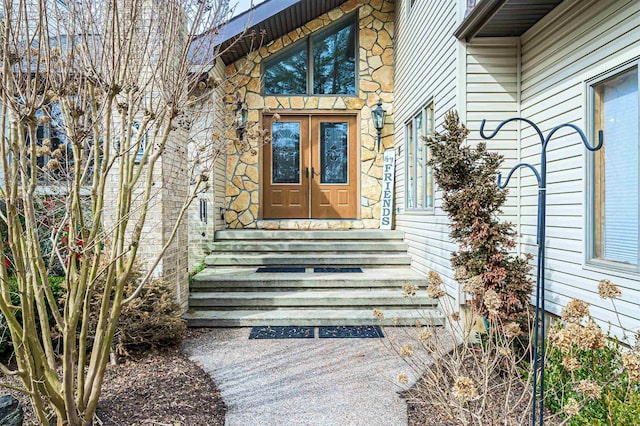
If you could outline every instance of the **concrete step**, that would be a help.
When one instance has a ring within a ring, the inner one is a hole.
[[[342,241],[349,240],[403,240],[403,232],[394,230],[304,230],[300,231],[290,230],[252,230],[248,229],[238,230],[226,230],[216,231],[214,235],[214,241],[231,240],[338,240]]]
[[[191,294],[188,305],[193,308],[235,308],[242,307],[246,308],[259,307],[348,307],[405,306],[417,307],[422,306],[435,306],[438,302],[428,298],[425,291],[419,293],[416,297],[408,298],[403,297],[400,289],[384,289],[312,290],[283,291],[243,292],[199,292]]]
[[[306,273],[256,273],[257,268],[237,267],[217,268],[207,268],[195,275],[191,284],[191,291],[250,290],[262,291],[272,289],[280,289],[287,290],[291,289],[314,288],[326,289],[333,288],[393,288],[398,289],[405,283],[415,285],[424,289],[427,284],[426,278],[409,267],[373,268],[363,268],[363,273],[314,273],[312,268],[308,268]]]
[[[372,240],[354,241],[350,240],[338,242],[322,240],[316,241],[312,240],[298,241],[267,240],[257,241],[230,241],[222,240],[224,241],[214,243],[212,247],[215,252],[241,252],[245,253],[256,252],[293,252],[297,253],[306,252],[379,252],[383,251],[392,252],[407,252],[408,245],[402,241]]]
[[[191,311],[184,315],[189,327],[236,327],[259,326],[339,326],[376,325],[380,323],[373,314],[372,309],[273,309],[271,310],[228,310],[224,311],[210,310]],[[383,325],[394,325],[392,319],[397,318],[397,325],[415,325],[417,320],[426,325],[443,325],[442,313],[434,309],[423,309],[407,308],[405,309],[381,309],[385,317]]]
[[[316,266],[350,266],[359,267],[363,266],[372,267],[377,267],[395,265],[410,265],[412,259],[406,254],[393,254],[383,255],[379,254],[357,253],[329,254],[323,253],[322,255],[311,253],[273,253],[257,254],[235,253],[211,254],[204,259],[207,266],[305,266],[309,267]]]
[[[222,327],[264,325],[316,326],[323,325],[373,325],[379,323],[372,313],[375,307],[384,312],[389,324],[394,317],[398,318],[397,325],[413,325],[418,319],[424,323],[441,324],[443,317],[435,310],[436,304],[425,295],[426,278],[409,268],[411,262],[402,232],[374,230],[304,230],[225,230],[216,232],[213,253],[204,260],[208,268],[196,275],[191,283],[189,304],[191,308],[185,316],[190,326]],[[257,273],[256,269],[263,266],[297,266],[306,268],[304,273]],[[313,273],[313,266],[344,267],[361,267],[363,273]],[[402,297],[402,287],[405,283],[420,287],[419,297],[411,299]]]

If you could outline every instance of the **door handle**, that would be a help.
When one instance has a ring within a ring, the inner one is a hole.
[[[315,172],[314,167],[311,167],[311,179],[313,179],[315,175]]]
[[[307,166],[305,169],[305,173],[307,180],[309,177],[309,169]]]

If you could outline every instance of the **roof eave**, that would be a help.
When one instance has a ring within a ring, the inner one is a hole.
[[[454,36],[459,40],[470,40],[480,32],[484,25],[488,23],[492,17],[496,15],[501,8],[506,4],[508,0],[483,0],[471,10],[471,12],[465,18],[454,32]]]

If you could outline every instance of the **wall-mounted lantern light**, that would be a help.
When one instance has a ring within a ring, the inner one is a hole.
[[[381,133],[384,126],[386,111],[382,107],[382,102],[380,99],[377,104],[377,108],[372,111],[372,113],[375,129],[376,127],[378,140],[377,147],[377,151],[380,152],[381,137]]]
[[[241,142],[245,132],[248,112],[243,103],[242,100],[238,100],[237,105],[235,111],[235,120],[237,136]]]

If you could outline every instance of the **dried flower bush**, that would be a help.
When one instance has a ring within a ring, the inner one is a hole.
[[[406,329],[406,338],[388,342],[389,347],[404,360],[412,374],[403,373],[398,376],[398,384],[404,389],[408,403],[420,412],[421,421],[427,424],[450,425],[521,425],[530,422],[532,395],[531,353],[521,346],[532,347],[531,330],[523,330],[518,322],[501,323],[501,315],[491,315],[484,323],[482,312],[472,305],[463,318],[454,308],[450,299],[440,292],[442,281],[436,273],[430,272],[427,292],[431,295],[438,294],[441,309],[448,320],[446,327],[432,327],[428,315],[413,328]],[[640,342],[628,340],[629,330],[624,330],[625,345],[615,338],[610,339],[589,315],[589,304],[577,299],[566,304],[562,318],[551,327],[547,344],[546,381],[544,421],[548,425],[640,425]],[[603,279],[598,287],[601,297],[613,300],[621,295],[621,290],[610,281]],[[494,295],[485,300],[485,309],[500,309]],[[376,309],[374,314],[381,322],[384,318],[384,313]],[[415,384],[411,384],[409,376],[420,377]],[[414,297],[416,293],[405,292],[405,297]],[[474,344],[473,334],[480,336]]]
[[[515,247],[515,231],[512,224],[503,222],[498,218],[507,196],[507,191],[499,188],[496,183],[496,177],[503,160],[502,156],[487,150],[485,143],[478,143],[474,148],[465,142],[469,131],[460,121],[456,112],[448,112],[444,121],[444,131],[436,134],[426,142],[432,157],[429,163],[433,169],[433,175],[439,189],[443,191],[443,210],[447,212],[450,220],[450,237],[458,243],[458,251],[452,254],[452,264],[456,272],[456,279],[473,298],[472,303],[479,314],[487,316],[499,315],[503,324],[526,317],[529,299],[533,286],[529,274],[528,258],[515,256],[509,251]],[[486,303],[487,296],[491,300]]]
[[[400,374],[397,379],[410,405],[421,412],[423,424],[454,425],[519,425],[528,423],[532,396],[532,385],[525,367],[529,365],[529,352],[521,350],[522,341],[529,341],[520,324],[513,322],[502,324],[502,315],[492,315],[487,320],[488,327],[484,327],[483,312],[487,309],[501,309],[500,300],[495,295],[488,298],[489,307],[481,310],[474,305],[463,316],[454,307],[450,298],[445,296],[441,278],[436,272],[430,272],[427,294],[438,299],[444,316],[449,319],[446,327],[435,327],[427,315],[417,323],[415,328],[403,328],[407,336],[386,344],[405,361],[409,372]],[[558,424],[559,415],[548,415],[547,424]],[[385,314],[377,309],[373,314],[382,322]],[[414,385],[410,384],[409,376],[420,377]],[[415,297],[411,292],[405,291],[405,297]],[[473,338],[479,333],[480,339]]]
[[[589,316],[589,305],[583,301],[575,299],[568,303],[562,311],[562,318],[552,325],[549,332],[546,377],[546,390],[545,403],[549,409],[566,417],[570,425],[640,425],[640,347],[638,341],[632,342],[629,336],[629,330],[625,330],[617,319],[623,332],[622,340],[608,336]],[[622,295],[621,291],[611,280],[601,280],[598,287],[601,299],[610,299],[616,313],[615,299]]]
[[[171,346],[180,346],[186,330],[186,325],[182,317],[183,310],[176,301],[174,286],[160,280],[155,280],[144,286],[138,297],[128,304],[123,306],[114,336],[111,357],[112,362],[117,362],[119,358],[134,355],[138,355],[142,352],[153,349]],[[95,286],[96,290],[94,294],[90,305],[88,343],[90,345],[99,320],[100,309],[104,295],[105,280],[101,279],[96,282]],[[140,269],[136,269],[132,274],[131,278],[125,285],[124,291],[125,297],[130,296],[136,289],[143,274]],[[115,297],[113,291],[110,297]]]

